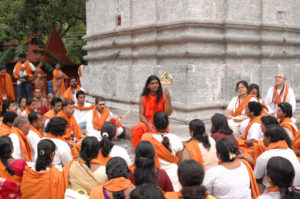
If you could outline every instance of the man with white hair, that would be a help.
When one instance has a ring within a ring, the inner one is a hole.
[[[288,85],[286,85],[286,79],[285,74],[280,72],[281,73],[277,73],[275,77],[275,83],[274,87],[271,87],[268,91],[264,102],[267,106],[269,110],[269,113],[273,115],[274,116],[276,116],[278,105],[279,104],[283,102],[287,102],[291,104],[292,106],[293,113],[295,112],[296,106],[296,100],[294,92],[292,88]]]

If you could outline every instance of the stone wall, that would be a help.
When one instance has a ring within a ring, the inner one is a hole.
[[[273,84],[275,74],[279,71],[286,73],[287,81],[295,91],[298,100],[300,101],[299,83],[300,71],[299,63],[300,59],[300,0],[161,0],[87,0],[86,4],[87,16],[87,35],[83,38],[88,42],[84,48],[89,53],[85,58],[88,62],[88,67],[84,70],[83,85],[89,96],[102,96],[106,98],[110,106],[122,109],[132,108],[138,110],[137,104],[143,87],[148,76],[152,74],[160,75],[165,71],[169,71],[175,80],[169,89],[171,93],[175,112],[171,116],[181,120],[188,120],[196,117],[208,120],[214,112],[222,112],[230,99],[235,95],[235,84],[240,80],[246,80],[250,83],[259,83],[263,97]],[[117,17],[121,17],[121,25],[117,24]]]

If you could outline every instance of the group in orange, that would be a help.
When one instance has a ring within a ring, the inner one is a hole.
[[[70,77],[70,87],[64,91],[65,75],[58,64],[53,74],[54,95],[45,101],[48,111],[42,115],[38,92],[34,98],[27,99],[24,106],[20,101],[18,111],[10,87],[6,85],[11,81],[2,67],[0,71],[1,94],[7,98],[2,98],[2,114],[0,128],[0,197],[5,198],[58,198],[104,198],[150,198],[238,198],[298,198],[300,185],[300,136],[293,116],[295,103],[293,90],[285,83],[285,76],[281,73],[277,74],[275,84],[268,92],[273,92],[271,99],[261,100],[258,86],[253,84],[249,87],[246,81],[239,81],[236,88],[239,95],[231,100],[227,108],[226,115],[216,114],[211,118],[211,132],[207,133],[204,123],[197,118],[189,122],[189,131],[190,139],[184,143],[178,136],[169,131],[169,117],[172,113],[171,95],[167,89],[163,90],[158,77],[153,75],[147,79],[139,103],[139,112],[140,122],[130,130],[122,126],[119,119],[105,105],[105,100],[101,97],[96,97],[94,105],[85,102],[85,92],[77,83],[76,78]],[[118,146],[116,140],[129,138],[135,151],[134,163],[125,148]]]

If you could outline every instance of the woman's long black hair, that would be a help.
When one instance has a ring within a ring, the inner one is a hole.
[[[163,90],[161,85],[160,80],[156,75],[152,75],[150,76],[149,76],[143,89],[142,96],[147,96],[150,92],[150,88],[149,90],[148,86],[152,80],[156,80],[158,81],[159,87],[156,94],[157,96],[157,105],[162,98],[163,94]]]
[[[192,139],[196,139],[198,142],[202,143],[205,148],[209,150],[211,145],[209,141],[208,135],[205,132],[205,127],[204,122],[198,119],[193,119],[189,124],[189,130],[193,132],[193,136]]]
[[[80,151],[80,158],[82,158],[85,162],[85,163],[90,169],[90,161],[98,156],[99,150],[99,143],[96,137],[86,137],[82,142],[81,148]]]
[[[216,114],[212,116],[211,120],[212,126],[211,131],[212,135],[214,133],[220,132],[227,135],[233,134],[232,128],[231,130],[228,124],[227,118],[224,115],[217,113]]]
[[[15,173],[15,171],[9,167],[9,165],[7,161],[10,157],[10,153],[11,154],[13,149],[13,145],[11,140],[10,137],[6,136],[2,136],[1,138],[0,136],[0,157],[1,161],[6,168],[6,170],[10,175],[14,175]]]

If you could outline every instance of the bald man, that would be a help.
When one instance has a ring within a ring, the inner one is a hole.
[[[296,106],[296,100],[295,95],[293,89],[286,84],[286,78],[284,73],[277,73],[275,77],[275,85],[269,89],[264,101],[267,106],[268,106],[269,112],[271,114],[275,116],[278,108],[278,104],[282,103],[283,102],[287,102],[291,104],[292,106],[293,113],[295,112]]]

